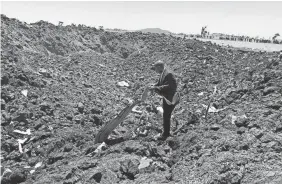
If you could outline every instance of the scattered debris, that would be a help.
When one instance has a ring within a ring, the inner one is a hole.
[[[199,94],[198,92],[198,96],[203,96],[204,94],[204,92],[200,92]]]
[[[60,27],[44,21],[29,24],[1,15],[2,46],[1,51],[1,131],[1,164],[12,171],[1,177],[1,183],[57,183],[61,181],[68,183],[184,183],[191,180],[197,183],[280,183],[281,153],[281,84],[281,61],[277,52],[247,51],[192,39],[179,39],[174,35],[98,30],[94,27],[70,25]],[[171,123],[172,136],[162,143],[153,138],[162,133],[162,117],[154,116],[156,112],[162,115],[162,103],[155,93],[149,99],[150,91],[145,87],[152,82],[156,82],[158,75],[148,69],[153,62],[160,59],[164,60],[169,68],[176,74],[178,82],[178,91],[181,95],[181,103],[176,106]],[[111,146],[107,149],[102,145],[105,141]],[[37,130],[31,133],[26,129]],[[122,86],[117,85],[120,80]]]
[[[123,81],[119,82],[118,81],[118,86],[123,87],[129,87],[129,84],[127,82]]]
[[[231,115],[231,123],[234,124],[239,127],[243,126],[247,126],[247,120],[248,120],[246,115],[244,114],[245,115],[237,116]]]
[[[28,135],[31,135],[31,131],[32,130],[28,129],[24,132],[25,131],[16,130],[12,131],[20,134]]]
[[[27,138],[23,139],[18,139],[18,144],[20,153],[23,153],[22,144],[23,144],[29,139]]]
[[[102,152],[100,151],[105,150],[106,146],[107,146],[105,142],[104,142],[100,144],[94,152],[97,153]]]
[[[1,177],[6,175],[8,173],[13,173],[11,172],[13,171],[8,168],[6,168],[1,175]],[[1,167],[1,171],[2,173],[2,169]],[[3,169],[4,169],[4,168],[3,167]]]
[[[163,108],[159,106],[160,107],[157,107],[158,114],[161,115],[163,114]]]
[[[148,159],[147,157],[142,157],[140,161],[140,163],[138,167],[139,170],[145,168],[149,167],[150,165],[153,161],[152,159]]]
[[[27,97],[28,91],[29,90],[22,90],[21,93],[26,97]]]
[[[38,73],[46,77],[50,78],[51,76],[51,75],[46,69],[40,68],[38,72],[40,72]]]
[[[35,168],[41,167],[42,166],[42,162],[38,162],[34,167]]]
[[[143,111],[139,110],[138,111],[139,107],[137,106],[135,106],[132,110],[132,112],[139,113],[137,114],[142,114]]]
[[[211,106],[210,107],[208,110],[209,113],[215,113],[225,110],[225,108],[221,109],[216,109],[215,107]],[[203,104],[202,105],[206,110],[208,106]]]

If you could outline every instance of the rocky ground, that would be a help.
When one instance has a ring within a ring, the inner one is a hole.
[[[82,25],[58,26],[42,21],[30,24],[1,15],[1,171],[1,183],[117,183],[190,183],[209,184],[230,183],[234,184],[265,183],[277,184],[282,183],[282,74],[282,63],[276,52],[257,52],[240,49],[222,47],[212,43],[178,38],[167,35],[135,32],[109,32]],[[97,149],[100,144],[94,144],[95,136],[104,124],[111,120],[133,100],[140,97],[146,85],[156,82],[158,76],[150,69],[150,65],[159,59],[164,60],[177,77],[182,100],[175,110],[172,125],[174,135],[165,141],[157,141],[153,138],[162,131],[162,117],[158,114],[157,107],[161,105],[160,100],[156,95],[152,95],[137,109],[142,112],[132,112],[111,135],[109,139],[101,150]],[[130,85],[122,87],[117,84],[123,80]],[[206,117],[206,107],[211,104]]]

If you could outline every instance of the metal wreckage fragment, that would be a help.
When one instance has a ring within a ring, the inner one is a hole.
[[[105,141],[113,130],[123,121],[132,110],[135,106],[143,101],[145,101],[148,95],[149,89],[147,88],[146,87],[142,95],[141,100],[137,100],[130,105],[129,105],[122,110],[114,119],[106,124],[98,133],[95,138],[95,144],[97,143],[101,143]]]

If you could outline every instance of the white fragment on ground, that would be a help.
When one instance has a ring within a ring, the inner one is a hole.
[[[157,107],[157,109],[158,113],[162,115],[164,111],[162,107],[158,106],[160,107]]]
[[[12,170],[11,170],[7,168],[6,170],[5,168],[5,170],[2,174],[3,177],[6,173],[12,173]]]
[[[31,175],[32,174],[36,171],[36,169],[42,166],[42,162],[38,162],[34,167],[35,168],[29,171]],[[25,168],[32,168],[29,166],[25,166]]]
[[[198,96],[203,96],[204,94],[204,92],[200,92],[202,93],[198,93]]]
[[[24,138],[26,139],[18,139],[18,142],[21,144],[25,143],[25,141],[29,138]]]
[[[140,163],[138,167],[138,169],[142,169],[150,166],[150,165],[153,160],[146,157],[142,157],[144,158],[141,158]]]
[[[160,134],[162,133],[159,133],[153,137],[154,139],[155,140],[162,135]]]
[[[138,135],[134,132],[132,132],[132,138],[138,137],[136,136]]]
[[[18,139],[19,149],[20,153],[23,153],[22,146],[22,144],[28,139],[26,138],[24,139]]]
[[[212,106],[210,107],[208,112],[213,112],[211,113],[215,112],[219,112],[220,110],[221,109],[216,109],[216,108]]]
[[[25,132],[20,130],[16,130],[12,131],[20,134],[28,135],[31,135],[31,133],[30,129],[27,129]]]
[[[146,136],[148,135],[148,130],[146,129],[143,131],[139,131],[139,135]]]
[[[22,90],[21,93],[26,97],[27,97],[28,91],[29,90]]]
[[[35,166],[34,168],[37,168],[42,166],[42,162],[38,162]]]
[[[137,114],[142,114],[142,111],[138,110],[138,108],[140,107],[137,106],[133,107],[132,112],[139,113]]]
[[[237,118],[236,116],[232,115],[231,116],[231,123],[234,124],[235,124],[235,122]]]
[[[217,86],[214,86],[213,96],[214,95],[215,95],[217,91]]]
[[[106,67],[106,66],[102,64],[97,64],[102,67]]]
[[[133,100],[129,98],[125,99],[129,102],[127,103],[130,104],[130,105],[134,103],[134,100]]]
[[[198,109],[194,112],[199,113],[203,112],[199,109]]]
[[[210,113],[214,113],[219,112],[225,109],[226,108],[220,109],[216,109],[215,107],[211,106],[210,105],[208,112]],[[206,109],[207,109],[207,105],[202,104],[202,106]]]
[[[105,147],[106,149],[106,144],[104,141],[102,144],[98,146],[96,150],[93,152],[97,153],[101,152]]]
[[[235,121],[239,118],[246,118],[248,117],[244,114],[245,115],[238,116],[230,115],[231,117],[231,123],[234,124],[235,124]]]
[[[38,72],[43,75],[48,73],[48,71],[46,69],[40,68]]]
[[[119,82],[118,81],[118,86],[123,87],[129,87],[129,84],[127,82],[123,81]]]

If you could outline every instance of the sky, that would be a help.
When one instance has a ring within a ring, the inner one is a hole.
[[[276,33],[280,33],[282,38],[282,1],[270,2],[246,2],[238,1],[233,2],[221,1],[214,2],[208,1],[204,2],[196,1],[181,1],[177,2],[161,1],[150,2],[146,1],[121,2],[97,1],[41,1],[34,2],[30,1],[22,1],[18,2],[1,2],[1,14],[4,14],[10,18],[15,18],[28,23],[33,23],[42,20],[50,22],[57,25],[60,20],[65,24],[83,24],[87,26],[93,26],[97,27],[102,26],[105,28],[116,28],[130,30],[137,30],[147,28],[159,28],[176,33],[196,34],[200,34],[201,27],[207,26],[207,30],[211,33],[221,33],[238,35],[257,36],[266,38],[270,38]]]

